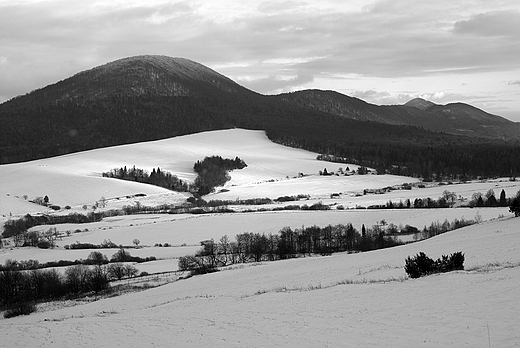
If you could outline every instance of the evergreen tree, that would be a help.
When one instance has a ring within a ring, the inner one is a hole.
[[[500,195],[499,204],[501,206],[507,206],[507,202],[505,190],[503,188]]]

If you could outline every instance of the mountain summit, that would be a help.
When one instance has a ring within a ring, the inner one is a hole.
[[[414,107],[421,110],[426,110],[430,107],[437,104],[434,104],[434,103],[421,98],[415,98],[411,100],[404,104],[406,106]]]
[[[111,96],[123,97],[134,97],[143,95],[176,97],[183,96],[193,96],[202,94],[212,94],[224,92],[243,92],[253,93],[230,79],[203,65],[188,59],[156,55],[144,55],[120,59],[76,74],[71,77],[33,92],[26,96],[25,103],[49,101],[56,103],[67,101],[83,101],[107,98]]]

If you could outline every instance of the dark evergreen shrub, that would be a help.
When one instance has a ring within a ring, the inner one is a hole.
[[[517,193],[517,195],[518,196],[511,200],[511,202],[509,206],[509,211],[515,215],[515,217],[519,217],[520,215],[520,198]]]
[[[416,278],[433,273],[435,261],[426,256],[422,251],[413,258],[408,257],[405,261],[405,270],[408,275],[412,278]]]
[[[464,256],[463,252],[458,252],[454,253],[449,256],[445,255],[435,261],[426,256],[422,251],[412,258],[408,257],[405,261],[405,270],[410,278],[419,278],[419,277],[435,273],[449,272],[455,270],[463,270]]]

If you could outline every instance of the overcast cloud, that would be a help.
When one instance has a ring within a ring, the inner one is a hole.
[[[124,57],[145,54],[159,54],[188,58],[199,62],[260,93],[269,94],[309,88],[331,89],[378,104],[401,104],[415,97],[422,97],[437,103],[465,102],[520,122],[520,5],[517,0],[492,1],[466,0],[459,1],[445,0],[426,1],[404,0],[372,1],[262,1],[258,0],[184,1],[64,1],[0,0],[0,102],[68,77],[78,72]]]

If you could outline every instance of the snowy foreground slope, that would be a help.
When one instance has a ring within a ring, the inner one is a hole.
[[[315,257],[251,265],[187,279],[149,290],[58,310],[36,313],[29,316],[0,320],[2,346],[10,347],[238,347],[512,347],[520,345],[520,302],[517,297],[520,286],[520,228],[518,219],[506,218],[500,221],[486,222],[450,232],[424,241],[394,248],[350,255],[345,253],[324,257]],[[406,278],[403,268],[405,258],[423,250],[431,258],[458,251],[465,252],[466,270],[430,276],[413,280]]]

